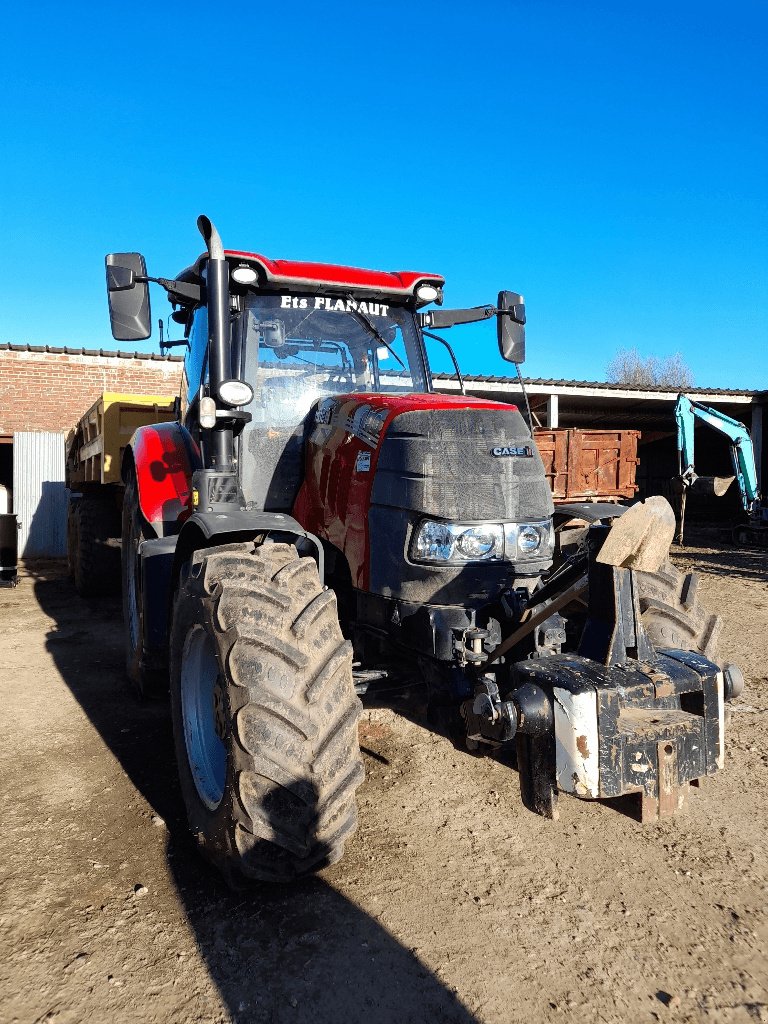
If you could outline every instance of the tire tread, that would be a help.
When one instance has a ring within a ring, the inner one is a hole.
[[[83,496],[71,510],[68,531],[68,555],[71,571],[77,592],[82,596],[88,597],[120,592],[120,544],[109,545],[110,540],[118,540],[120,536],[120,525],[118,512],[114,503],[107,499]]]
[[[655,646],[695,651],[716,662],[719,636],[722,628],[722,619],[718,615],[708,612],[699,601],[699,574],[695,572],[681,573],[668,561],[655,573],[638,572],[640,595],[639,601],[643,625]]]
[[[219,661],[232,685],[228,687],[232,779],[227,842],[204,842],[201,850],[233,880],[291,881],[337,861],[357,822],[355,792],[364,777],[356,726],[363,706],[353,691],[351,646],[341,635],[334,593],[322,587],[314,563],[287,544],[269,543],[256,548],[251,544],[225,545],[197,553],[179,601],[194,597],[203,603],[218,651]]]

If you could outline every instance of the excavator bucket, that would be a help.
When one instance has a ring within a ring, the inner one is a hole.
[[[690,485],[690,491],[692,495],[703,497],[722,497],[727,491],[736,479],[736,476],[719,477],[715,476],[697,476]]]
[[[697,497],[723,497],[736,478],[735,476],[722,477],[710,476],[699,476],[692,473],[688,476],[676,476],[671,480],[672,491],[676,498],[678,523],[676,538],[678,544],[683,544],[686,505],[686,501],[688,492]]]

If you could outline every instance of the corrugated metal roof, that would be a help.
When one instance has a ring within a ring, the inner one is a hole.
[[[128,352],[111,350],[78,348],[41,345],[2,343],[0,347],[0,351],[31,352],[36,353],[78,355],[93,357],[102,357],[165,362],[183,362],[183,356],[165,355],[151,353]]]
[[[607,390],[636,391],[642,393],[665,393],[680,390],[671,386],[646,386],[600,381],[534,378],[523,377],[525,385],[537,385],[555,387],[578,387]],[[715,388],[711,387],[690,387],[683,390],[687,393],[755,396],[766,392],[760,390]],[[462,374],[465,382],[480,383],[506,384],[519,387],[518,377],[491,375],[478,375]],[[448,373],[437,373],[433,375],[434,380],[456,380],[455,375]]]

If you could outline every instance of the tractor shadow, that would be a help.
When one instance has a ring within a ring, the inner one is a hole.
[[[232,1021],[309,1024],[365,1021],[369,1024],[436,1022],[443,1024],[472,1024],[477,1020],[461,1001],[409,950],[373,918],[319,877],[290,888],[262,885],[234,894],[200,859],[189,834],[174,764],[170,709],[165,701],[141,705],[134,697],[123,671],[122,618],[119,599],[110,597],[87,602],[76,595],[61,562],[48,561],[28,566],[35,576],[34,592],[42,610],[55,621],[46,643],[61,676],[97,732],[120,763],[134,787],[168,826],[167,856],[176,891],[203,960]]]
[[[699,572],[714,575],[768,583],[768,547],[739,547],[724,539],[723,534],[730,532],[722,526],[703,525],[696,523],[686,529],[684,546],[674,544],[672,548],[673,559],[692,563]]]
[[[695,561],[696,568],[699,572],[719,576],[733,577],[744,580],[768,583],[768,549],[732,549],[727,552],[702,551],[693,546],[674,549],[673,554]]]

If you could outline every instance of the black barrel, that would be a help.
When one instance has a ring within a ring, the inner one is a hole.
[[[17,518],[16,514],[0,514],[0,586],[9,587],[15,586],[17,582],[18,540]]]

